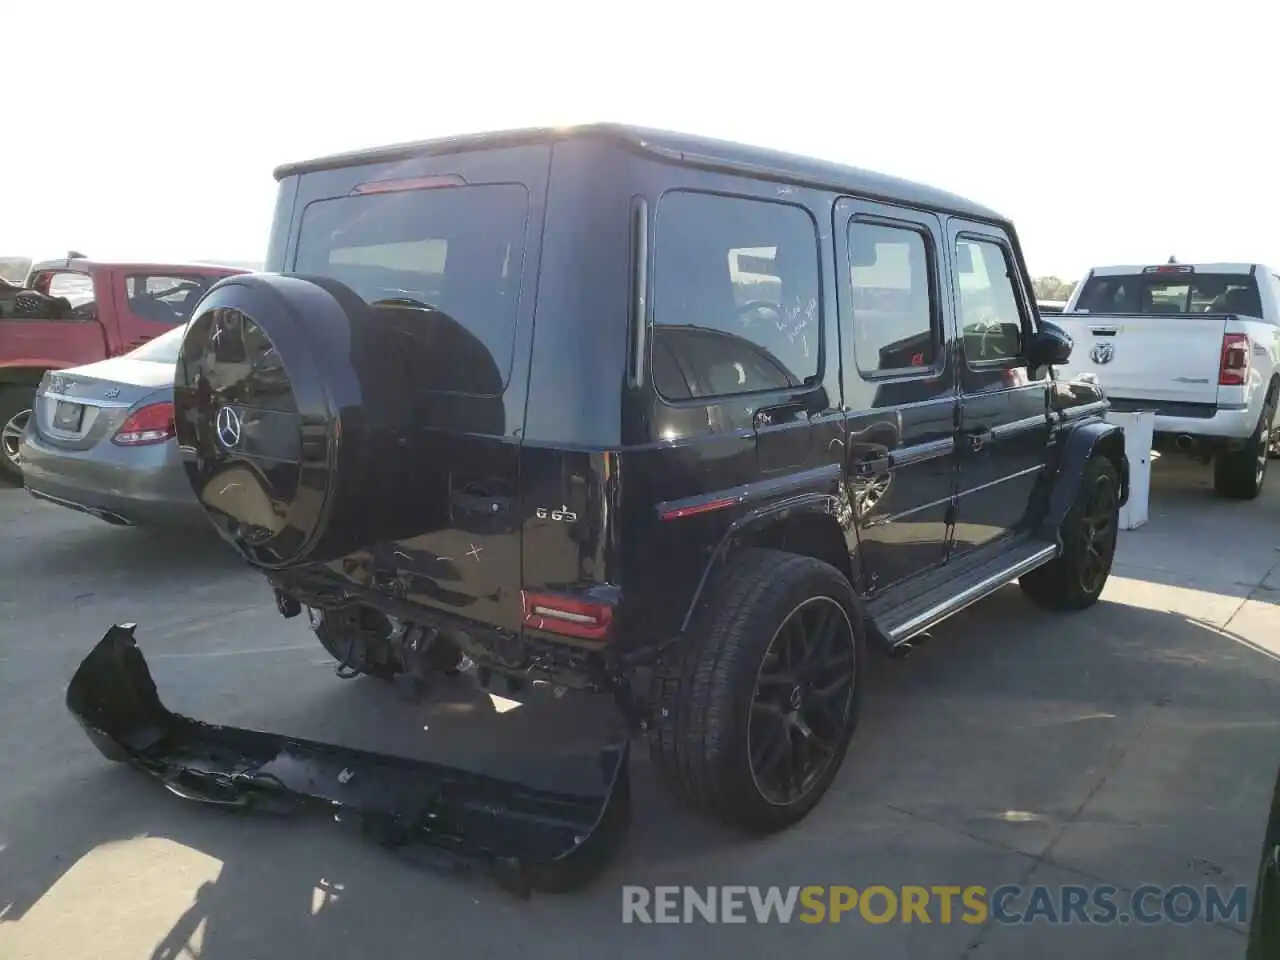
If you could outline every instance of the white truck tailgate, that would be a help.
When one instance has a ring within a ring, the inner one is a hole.
[[[1094,373],[1108,396],[1140,400],[1212,403],[1217,402],[1219,369],[1226,317],[1218,314],[1128,315],[1066,313],[1053,316],[1051,321],[1064,329],[1076,343],[1069,363],[1059,368],[1065,378],[1084,372]]]

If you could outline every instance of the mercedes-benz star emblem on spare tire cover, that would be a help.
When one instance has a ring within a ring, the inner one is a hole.
[[[216,419],[216,431],[219,439],[228,450],[238,445],[241,439],[242,421],[240,413],[232,407],[224,406],[218,412]]]

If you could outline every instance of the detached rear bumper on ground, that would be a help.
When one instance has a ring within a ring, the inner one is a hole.
[[[391,848],[425,844],[453,862],[479,862],[489,867],[500,884],[523,896],[535,889],[568,889],[590,880],[608,862],[630,823],[629,744],[625,741],[605,748],[601,754],[599,792],[589,795],[555,792],[437,764],[272,734],[203,723],[170,712],[160,700],[147,665],[134,640],[134,624],[114,625],[84,660],[68,686],[65,703],[103,756],[132,765],[160,779],[168,790],[181,798],[234,809],[322,813],[355,825],[367,836]]]

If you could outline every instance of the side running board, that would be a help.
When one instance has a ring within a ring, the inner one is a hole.
[[[127,763],[158,778],[170,792],[182,798],[223,807],[288,812],[317,812],[337,821],[354,823],[365,835],[390,848],[422,843],[452,864],[482,862],[503,887],[526,898],[532,890],[568,890],[587,883],[608,864],[624,836],[630,819],[629,742],[616,743],[602,750],[600,791],[591,795],[555,792],[433,763],[196,721],[170,712],[160,701],[150,671],[134,639],[135,624],[115,624],[79,666],[66,691],[66,705],[99,751],[110,760]]]
[[[1038,541],[1020,544],[1015,550],[1000,553],[978,566],[963,566],[957,569],[955,575],[926,592],[907,601],[869,605],[868,611],[881,635],[891,647],[903,644],[993,593],[1007,583],[1053,559],[1058,553],[1058,546]]]

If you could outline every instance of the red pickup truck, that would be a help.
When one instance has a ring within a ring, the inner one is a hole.
[[[62,260],[34,263],[22,287],[0,286],[0,478],[20,483],[19,441],[28,418],[35,390],[44,372],[82,365],[126,353],[189,318],[189,314],[208,287],[224,276],[246,272],[237,268],[200,264],[103,262],[77,257]]]

